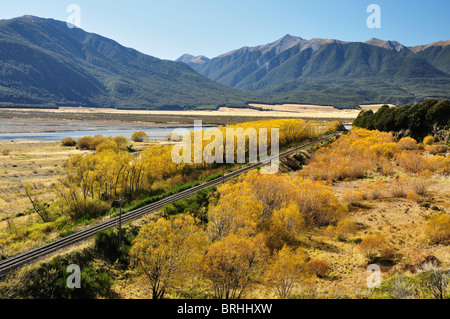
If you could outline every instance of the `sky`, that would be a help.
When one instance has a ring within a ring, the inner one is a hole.
[[[254,46],[272,42],[288,34],[306,39],[324,38],[363,42],[371,38],[397,41],[407,46],[421,45],[441,40],[450,40],[450,0],[267,0],[129,0],[125,1],[83,0],[0,0],[0,19],[8,19],[29,14],[41,17],[67,21],[74,11],[67,12],[68,5],[75,4],[80,8],[80,25],[82,29],[113,39],[123,45],[162,59],[174,60],[183,54],[204,55],[211,58],[244,46]],[[380,28],[369,28],[366,20],[372,21],[374,11],[366,12],[370,4],[378,4]]]

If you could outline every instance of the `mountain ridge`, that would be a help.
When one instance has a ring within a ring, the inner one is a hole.
[[[0,22],[0,106],[21,105],[49,106],[80,106],[152,109],[164,108],[169,109],[216,108],[222,105],[245,106],[246,98],[251,95],[216,83],[202,76],[184,64],[156,58],[123,46],[111,39],[76,28],[68,28],[65,22],[31,16],[25,16]]]
[[[428,44],[412,46],[406,46],[402,44],[397,41],[391,40],[386,40],[375,38],[370,39],[360,43],[364,43],[385,48],[389,49],[393,49],[399,51],[398,47],[407,49],[415,53],[422,51],[430,47],[437,46],[444,47],[450,45],[450,40],[442,40],[433,42]],[[281,41],[286,38],[292,38],[310,42],[313,41],[325,43],[334,42],[347,43],[351,43],[351,41],[346,41],[334,39],[322,38],[313,38],[309,40],[299,37],[288,34],[279,39],[273,42],[264,45],[250,46],[245,46],[238,49],[232,50],[222,54],[218,55],[217,57],[225,56],[233,52],[246,48],[251,49],[255,49],[271,45]],[[183,56],[197,57],[201,57],[209,60],[213,59],[204,55],[200,55],[196,56],[186,53],[181,56],[174,61],[182,62]]]
[[[350,101],[354,99],[361,100],[365,103],[378,102],[394,104],[401,103],[415,103],[427,98],[448,98],[450,90],[450,58],[448,41],[435,42],[415,51],[395,41],[387,41],[373,38],[365,42],[349,42],[332,39],[315,38],[308,40],[288,35],[269,44],[242,48],[225,53],[200,64],[191,63],[189,67],[211,79],[227,86],[256,92],[271,93],[278,98],[290,102],[300,98],[302,102],[310,101],[314,104],[333,103],[333,99],[342,99],[338,92],[344,92],[344,100]],[[354,88],[357,94],[348,91],[349,87]],[[375,83],[372,89],[367,83]],[[346,82],[345,87],[338,84]],[[327,91],[330,97],[324,96]],[[333,89],[330,93],[330,84]]]

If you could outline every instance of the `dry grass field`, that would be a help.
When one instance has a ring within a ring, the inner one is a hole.
[[[292,116],[296,116],[304,118],[310,118],[321,119],[334,118],[348,121],[352,121],[357,117],[361,110],[359,109],[338,109],[331,106],[308,105],[298,104],[267,105],[261,104],[249,104],[250,106],[264,109],[264,112],[272,113],[272,112],[284,114],[288,114]],[[253,110],[238,110],[237,112],[257,112],[259,111]]]
[[[72,148],[62,148],[59,142],[12,142],[0,141],[0,148],[0,220],[7,215],[12,215],[22,211],[30,207],[30,202],[25,195],[24,186],[27,182],[33,185],[33,191],[40,198],[50,202],[54,197],[54,193],[52,185],[58,181],[64,174],[62,164],[75,154],[80,153],[85,153]],[[5,155],[1,154],[2,150],[9,150],[9,155]],[[0,228],[2,227],[2,223],[0,223]]]
[[[311,233],[310,241],[311,247],[306,249],[312,258],[325,259],[329,262],[332,272],[328,279],[320,279],[316,281],[316,288],[323,293],[342,295],[357,295],[363,292],[367,286],[366,281],[369,275],[367,271],[368,262],[354,240],[365,237],[369,233],[378,232],[384,235],[389,243],[400,255],[400,261],[396,264],[381,264],[382,277],[383,281],[396,274],[413,275],[408,267],[416,261],[422,255],[433,255],[441,261],[444,268],[450,267],[450,251],[446,245],[430,245],[425,233],[425,229],[428,217],[437,212],[443,212],[450,213],[450,178],[434,178],[435,183],[431,188],[428,196],[421,197],[414,200],[403,198],[390,198],[388,188],[381,190],[382,194],[380,198],[373,200],[366,200],[362,202],[361,207],[354,207],[350,209],[351,219],[358,224],[358,230],[348,236],[348,240],[338,240],[335,233],[320,229]],[[373,182],[373,179],[364,179],[356,181],[335,183],[331,188],[336,196],[341,202],[345,202],[345,194],[348,190],[355,191],[360,190],[366,182]]]

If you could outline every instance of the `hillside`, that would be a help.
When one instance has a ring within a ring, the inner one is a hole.
[[[372,39],[363,43],[324,39],[307,40],[286,34],[282,39],[266,45],[238,49],[209,60],[203,59],[201,63],[190,60],[188,65],[200,73],[219,83],[232,87],[258,92],[259,96],[281,102],[297,102],[351,107],[358,103],[383,103],[402,104],[419,102],[427,98],[448,98],[450,90],[449,60],[450,56],[448,42],[441,42],[419,48],[408,48],[397,42]]]
[[[108,107],[142,109],[161,109],[216,108],[220,105],[243,106],[249,94],[225,87],[198,74],[184,64],[159,59],[122,46],[114,41],[98,35],[86,32],[78,28],[69,29],[65,22],[28,16],[0,21],[0,106],[36,106],[40,107],[73,106]]]

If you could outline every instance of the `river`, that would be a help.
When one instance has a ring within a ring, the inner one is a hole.
[[[32,119],[0,119],[0,140],[7,141],[60,141],[62,138],[70,136],[76,140],[81,137],[86,135],[123,136],[130,139],[132,134],[137,131],[145,131],[151,140],[167,140],[167,135],[177,128],[185,128],[192,131],[193,126],[169,124],[136,123],[128,122],[86,121],[59,121]]]

